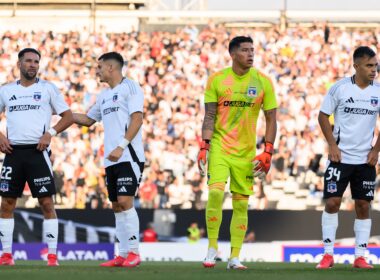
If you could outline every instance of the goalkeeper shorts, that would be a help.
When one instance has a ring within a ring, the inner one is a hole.
[[[253,195],[253,174],[252,170],[253,166],[252,162],[244,159],[237,158],[235,159],[230,157],[218,155],[214,153],[210,153],[208,161],[208,170],[207,174],[208,178],[208,185],[210,186],[216,183],[222,183],[226,184],[229,177],[230,177],[230,190],[232,193],[236,193],[244,195]]]

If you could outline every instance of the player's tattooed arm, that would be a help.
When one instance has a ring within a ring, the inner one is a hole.
[[[270,110],[264,111],[265,121],[266,119],[266,124],[265,141],[269,142],[273,144],[275,140],[277,130],[277,126],[276,117],[277,109],[272,109]]]
[[[217,110],[217,102],[211,102],[209,103],[205,103],[205,116],[202,127],[202,139],[206,140],[210,140],[212,137],[214,129],[215,119],[216,114]]]

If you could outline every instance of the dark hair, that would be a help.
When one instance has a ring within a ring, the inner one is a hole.
[[[357,48],[356,48],[353,54],[353,57],[354,61],[359,58],[364,58],[362,57],[369,56],[367,57],[371,58],[377,55],[376,54],[372,49],[367,46],[361,46]]]
[[[21,50],[18,54],[18,59],[21,59],[24,55],[26,53],[31,52],[37,54],[39,57],[40,60],[41,56],[40,51],[39,53],[36,49],[32,48],[25,48]]]
[[[236,36],[238,37],[234,37],[230,42],[228,48],[230,54],[234,49],[239,48],[241,43],[253,43],[253,41],[251,37],[247,36]]]
[[[119,53],[115,52],[109,52],[101,55],[98,59],[98,61],[103,60],[103,61],[110,60],[116,60],[120,66],[122,68],[124,64],[124,60],[122,56]]]

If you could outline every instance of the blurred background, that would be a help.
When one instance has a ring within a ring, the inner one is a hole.
[[[144,90],[145,98],[143,134],[147,161],[136,204],[138,209],[143,240],[145,230],[149,229],[157,234],[157,241],[198,243],[204,248],[205,227],[204,210],[208,194],[206,182],[199,174],[196,162],[204,113],[203,100],[204,86],[209,75],[231,64],[227,47],[230,39],[239,34],[253,37],[255,49],[254,65],[272,78],[278,101],[278,130],[271,172],[264,181],[255,181],[255,193],[249,200],[249,230],[246,241],[260,246],[261,242],[270,242],[276,252],[274,261],[291,260],[281,256],[283,241],[320,244],[320,212],[323,208],[323,175],[327,154],[326,145],[317,122],[321,101],[331,85],[342,77],[353,75],[352,58],[353,49],[361,45],[368,45],[379,54],[380,18],[380,2],[375,0],[333,0],[329,1],[271,0],[262,1],[250,0],[139,0],[133,1],[111,0],[54,0],[0,0],[0,85],[18,79],[17,54],[22,48],[33,47],[41,51],[40,78],[52,81],[61,91],[74,112],[87,112],[104,86],[95,79],[96,60],[103,52],[119,51],[126,61],[124,70],[125,76],[138,81]],[[89,244],[110,243],[114,242],[113,217],[105,187],[103,163],[103,130],[101,124],[88,128],[74,125],[53,139],[52,145],[54,174],[57,190],[56,203],[60,220],[60,242],[67,244],[85,242]],[[16,216],[15,239],[23,249],[25,243],[41,241],[42,220],[37,203],[26,186],[23,198],[19,200]],[[341,244],[352,244],[353,206],[351,195],[347,190],[341,209],[338,234]],[[228,240],[232,202],[227,183],[224,203],[225,217],[221,230],[221,240]],[[265,126],[262,115],[258,124],[257,150],[262,149]],[[380,241],[380,228],[374,221],[371,242],[377,245]],[[379,218],[380,203],[379,196],[375,195],[373,219]],[[253,260],[268,258],[252,254],[253,249],[247,251],[246,259]],[[146,257],[155,255],[159,249],[150,247]],[[5,131],[5,120],[3,115],[0,120],[0,130]]]

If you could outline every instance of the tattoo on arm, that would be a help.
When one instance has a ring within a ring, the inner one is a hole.
[[[208,139],[211,139],[207,137],[209,137],[211,136],[214,129],[215,118],[217,110],[217,103],[215,102],[211,102],[213,103],[205,103],[205,117],[203,122],[202,131],[202,135]],[[207,131],[209,132],[207,134],[211,133],[211,135],[205,135],[205,133]]]

